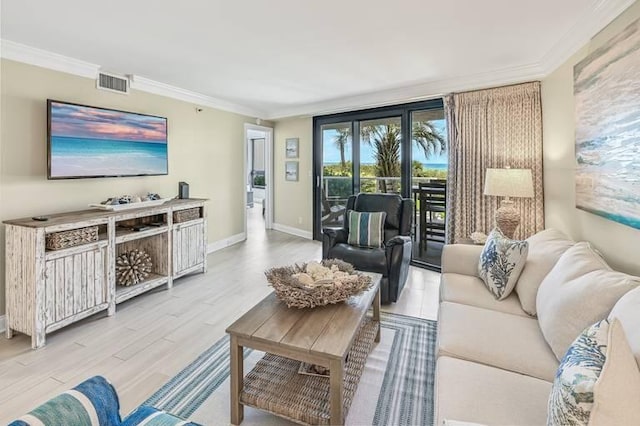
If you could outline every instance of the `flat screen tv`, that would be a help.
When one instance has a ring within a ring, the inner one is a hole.
[[[48,179],[66,179],[133,176],[168,175],[167,118],[57,101],[47,100],[48,118]]]

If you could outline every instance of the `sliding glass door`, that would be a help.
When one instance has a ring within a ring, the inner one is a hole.
[[[314,239],[321,239],[321,229],[326,226],[343,226],[347,197],[362,192],[375,192],[396,193],[416,200],[415,217],[412,235],[414,242],[413,260],[438,265],[442,242],[436,241],[431,228],[444,227],[433,223],[437,217],[444,225],[444,211],[431,216],[428,209],[436,202],[425,198],[428,191],[425,184],[446,179],[446,133],[442,99],[318,117],[314,117],[314,173],[315,177],[314,196]],[[446,185],[439,189],[440,194],[446,194]]]
[[[415,215],[413,257],[414,261],[423,262],[429,265],[440,265],[442,250],[445,241],[446,209],[446,191],[448,162],[446,148],[447,135],[443,109],[428,109],[411,112],[412,142],[411,146],[412,156],[411,184],[413,197],[415,202]]]
[[[322,159],[321,174],[316,179],[319,185],[320,198],[319,213],[320,226],[342,226],[346,204],[348,197],[353,194],[353,154],[352,127],[351,122],[326,124],[320,127]]]

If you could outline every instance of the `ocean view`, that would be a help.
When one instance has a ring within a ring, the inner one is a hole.
[[[422,163],[424,169],[446,170],[448,169],[448,164],[446,163]]]
[[[117,175],[150,174],[167,174],[167,144],[163,143],[110,139],[110,140],[74,137],[52,136],[51,141],[51,175],[56,176],[94,176]]]

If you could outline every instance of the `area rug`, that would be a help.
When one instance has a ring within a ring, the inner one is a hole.
[[[376,344],[368,358],[350,410],[346,419],[347,425],[433,425],[433,399],[436,341],[436,322],[397,314],[381,313],[381,342]],[[157,391],[144,403],[205,425],[229,424],[229,337],[225,336],[217,342]],[[277,425],[290,423],[285,420],[246,406],[243,425]],[[245,373],[249,371],[264,354],[250,349],[245,349]]]

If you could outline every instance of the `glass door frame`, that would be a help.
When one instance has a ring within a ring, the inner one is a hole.
[[[438,98],[429,100],[375,108],[318,116],[313,116],[313,238],[320,241],[322,237],[322,197],[323,146],[322,139],[322,126],[327,125],[351,122],[352,148],[352,193],[356,194],[360,187],[360,122],[369,120],[382,119],[390,117],[401,117],[401,195],[406,198],[411,198],[412,162],[412,141],[411,116],[412,112],[431,109],[444,109],[443,99]]]

